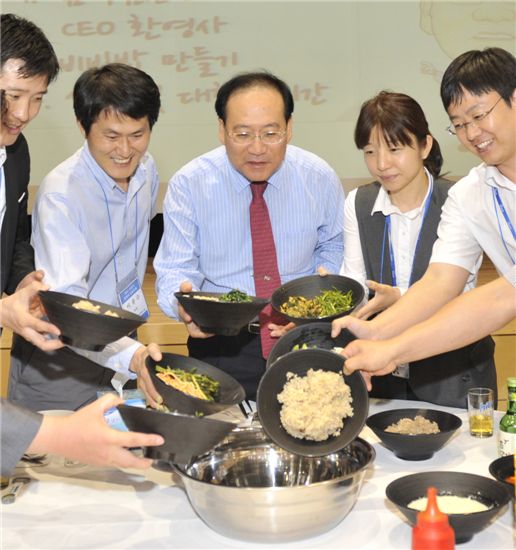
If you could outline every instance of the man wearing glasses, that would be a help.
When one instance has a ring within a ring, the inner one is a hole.
[[[512,54],[500,48],[489,48],[482,51],[468,51],[454,60],[444,74],[441,86],[441,97],[451,121],[449,132],[455,135],[466,148],[484,161],[451,188],[444,206],[430,264],[424,276],[393,306],[369,322],[352,319],[335,321],[334,333],[345,327],[362,337],[386,342],[354,342],[342,352],[349,359],[345,364],[352,370],[361,369],[376,374],[386,374],[394,369],[396,364],[414,360],[464,345],[464,336],[469,331],[478,337],[487,334],[496,325],[484,309],[477,307],[477,315],[463,318],[464,334],[453,323],[451,304],[445,309],[440,309],[460,294],[468,276],[483,252],[487,254],[502,277],[483,292],[472,291],[472,298],[465,296],[457,304],[478,304],[481,298],[493,300],[492,307],[502,295],[512,308],[506,313],[500,307],[495,314],[502,327],[510,318],[516,298],[516,61]],[[446,323],[450,331],[444,337],[438,333],[434,318]],[[420,349],[416,334],[426,334],[427,343]],[[406,329],[419,323],[416,327],[402,333]]]
[[[318,267],[324,267],[329,272],[338,273],[343,254],[343,213],[344,193],[339,178],[326,162],[309,152],[288,144],[292,135],[293,98],[289,86],[268,71],[238,74],[219,89],[215,106],[219,121],[219,138],[223,146],[194,159],[171,178],[164,203],[164,234],[154,261],[157,278],[158,304],[167,315],[185,321],[190,337],[188,343],[190,355],[221,368],[233,376],[244,386],[248,398],[254,399],[259,380],[264,371],[267,352],[263,331],[276,329],[280,321],[261,322],[262,334],[256,322],[236,336],[214,336],[202,332],[176,302],[173,292],[195,290],[222,292],[237,288],[250,294],[269,297],[273,289],[290,280],[315,273]],[[257,261],[253,228],[252,196],[261,188],[272,227],[273,239],[266,261]],[[262,267],[275,254],[276,275],[258,275]],[[259,289],[264,278],[269,280],[269,293]]]

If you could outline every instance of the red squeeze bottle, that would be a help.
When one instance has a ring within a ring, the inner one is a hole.
[[[426,510],[417,514],[417,524],[413,527],[412,536],[412,550],[453,550],[455,547],[455,537],[454,532],[448,521],[448,516],[440,511],[437,504],[437,492],[435,487],[429,487],[427,491],[427,506]]]

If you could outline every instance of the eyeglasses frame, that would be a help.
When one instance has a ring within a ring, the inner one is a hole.
[[[245,132],[240,132],[240,134],[246,134],[253,137],[253,139],[246,143],[239,143],[234,137],[239,133],[225,131],[226,135],[235,143],[238,145],[251,145],[257,139],[259,139],[261,143],[265,143],[265,145],[277,145],[283,142],[287,134],[287,130],[280,132],[274,132],[266,131],[261,133],[257,133],[253,134]],[[271,133],[279,134],[280,138],[278,142],[272,143],[267,143],[263,142],[263,135]]]
[[[487,118],[491,113],[497,105],[503,98],[500,96],[493,106],[488,110],[475,116],[475,120],[471,120],[467,122],[462,123],[458,125],[458,129],[452,122],[447,128],[446,126],[446,131],[451,135],[456,136],[460,132],[465,131],[469,125],[473,124],[474,126],[478,128],[478,123]]]

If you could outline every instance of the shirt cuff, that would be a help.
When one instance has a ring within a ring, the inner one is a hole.
[[[42,415],[20,407],[10,402],[6,399],[2,398],[0,402],[1,443],[0,448],[0,472],[2,476],[8,477],[22,456],[30,445],[40,429],[43,419]]]
[[[105,347],[105,349],[110,354],[107,358],[105,365],[107,367],[118,373],[125,375],[129,379],[136,379],[137,375],[129,369],[132,358],[137,349],[143,345],[129,337],[125,337]],[[125,342],[126,339],[129,342]]]

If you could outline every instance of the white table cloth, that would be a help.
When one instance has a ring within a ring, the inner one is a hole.
[[[90,467],[84,465],[64,467],[63,460],[55,456],[47,466],[25,468],[32,480],[13,505],[1,505],[1,530],[0,549],[107,549],[260,548],[300,549],[305,548],[369,549],[376,550],[411,548],[411,528],[398,511],[385,497],[385,487],[393,480],[406,474],[426,471],[443,470],[475,473],[489,477],[488,464],[496,458],[496,432],[492,438],[478,439],[470,436],[466,411],[411,401],[379,401],[372,399],[369,414],[387,409],[423,406],[452,412],[463,420],[463,425],[447,445],[430,459],[416,462],[401,460],[380,444],[375,435],[366,427],[359,435],[374,445],[376,453],[375,461],[367,473],[355,507],[337,527],[315,538],[275,545],[250,543],[221,536],[206,525],[194,512],[183,489],[175,484],[170,474],[152,469],[142,472]],[[513,512],[510,504],[499,519],[468,542],[457,547],[461,549],[511,549],[515,546]],[[496,412],[495,422],[497,426],[502,413]]]

